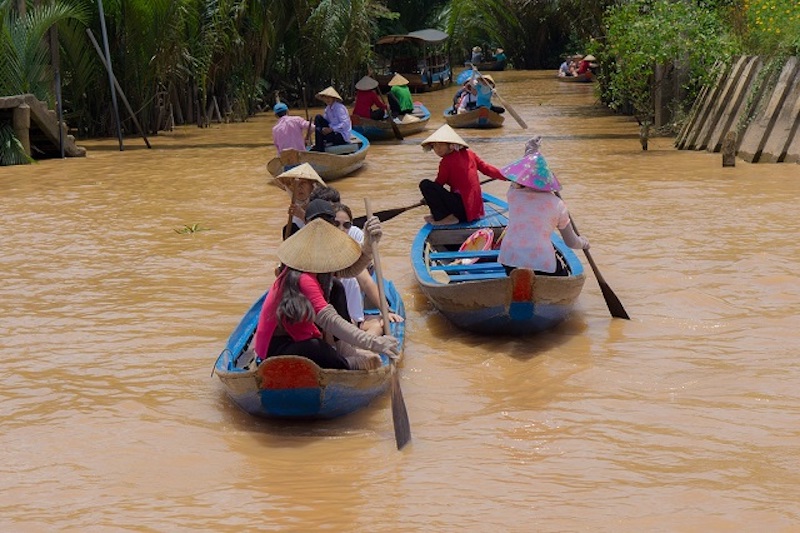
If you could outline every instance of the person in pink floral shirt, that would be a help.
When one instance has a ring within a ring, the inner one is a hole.
[[[561,189],[560,183],[550,170],[544,157],[539,151],[541,137],[537,136],[527,142],[525,156],[519,160],[501,169],[502,174],[512,183],[507,195],[509,208],[508,215],[509,221],[501,243],[498,261],[506,267],[507,273],[516,268],[530,269],[542,274],[557,275],[568,275],[566,268],[556,256],[551,239],[552,232],[558,229],[566,245],[574,249],[589,249],[589,243],[586,238],[575,233],[565,203],[555,193]]]

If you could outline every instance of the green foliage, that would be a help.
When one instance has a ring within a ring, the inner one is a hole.
[[[192,234],[197,233],[203,231],[208,231],[210,228],[203,228],[200,224],[196,223],[191,225],[186,225],[182,228],[178,229],[174,229],[175,232],[179,234]]]
[[[6,123],[0,123],[0,166],[16,165],[23,164],[30,164],[34,160],[26,154],[22,145],[16,137],[10,124]]]
[[[675,1],[663,0],[637,0],[609,8],[606,18],[607,31],[605,42],[596,42],[591,51],[605,68],[602,79],[604,90],[603,98],[611,108],[619,109],[629,106],[644,130],[652,124],[654,109],[653,94],[659,83],[655,76],[657,64],[669,71],[679,65],[686,75],[687,101],[692,101],[701,87],[712,80],[714,61],[731,57],[736,51],[736,47],[715,13],[686,0]]]
[[[767,58],[777,56],[783,57],[800,54],[800,5],[797,0],[744,0],[742,8],[743,16],[746,22],[743,38],[747,51],[755,55],[760,55]]]
[[[73,5],[61,1],[57,1],[52,4],[30,7],[22,18],[10,10],[10,3],[0,6],[0,59],[0,95],[10,95],[32,93],[42,100],[53,102],[51,87],[53,77],[49,65],[49,53],[45,37],[49,29],[58,23],[70,19],[85,20],[87,16],[85,9],[79,4]]]

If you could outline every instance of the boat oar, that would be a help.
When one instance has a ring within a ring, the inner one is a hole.
[[[420,201],[412,205],[404,207],[383,210],[373,213],[382,222],[386,221],[399,215],[406,211],[426,204],[424,200],[420,200]],[[364,223],[366,222],[367,216],[362,216],[354,218],[353,223],[359,227],[363,227]]]
[[[393,131],[394,135],[397,140],[404,140],[403,136],[399,129],[398,125],[395,123],[391,113],[391,107],[387,104],[379,87],[377,89],[381,100],[387,107],[388,111],[388,115],[387,119],[389,122]]]
[[[293,208],[295,203],[296,197],[298,178],[293,178],[291,190],[291,199],[289,208],[288,221],[287,225],[284,230],[284,240],[288,239],[292,235],[293,229]]]
[[[425,200],[423,199],[416,203],[405,207],[388,209],[376,212],[373,214],[382,222],[389,220],[411,209],[425,205]],[[363,227],[364,223],[366,222],[367,216],[360,216],[353,219],[353,224],[359,227]],[[492,181],[492,177],[481,181],[480,184],[482,185]]]
[[[584,253],[591,267],[600,287],[608,308],[612,317],[627,319],[629,320],[630,318],[617,296],[604,279],[593,259],[589,250],[583,249]],[[577,227],[571,215],[570,216],[571,224],[576,235],[580,235]],[[554,191],[555,195],[561,198],[560,192]]]
[[[504,100],[495,88],[494,90],[494,94],[503,105],[509,112],[512,116],[523,129],[527,129],[529,127],[516,111],[511,104]],[[484,79],[485,83],[490,84],[477,69],[476,69],[474,65],[470,63],[473,70],[479,78]]]
[[[306,133],[305,140],[305,144],[307,147],[310,143],[311,132],[313,128],[310,119],[309,114],[309,110],[307,102],[306,93],[306,87],[304,83],[298,78],[298,82],[300,86],[301,90],[302,97],[305,110],[305,116],[306,120],[310,125]]]
[[[411,439],[410,424],[399,381],[398,370],[392,358],[391,396],[391,405],[396,445],[398,450],[402,449]],[[383,276],[378,247],[377,243],[373,242],[372,247],[373,260],[379,296],[379,306],[383,322],[384,332],[387,336],[391,334]],[[372,214],[369,199],[365,198],[365,207],[368,217]]]

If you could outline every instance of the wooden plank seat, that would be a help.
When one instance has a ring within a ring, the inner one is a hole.
[[[503,265],[497,262],[487,262],[483,263],[479,262],[472,264],[455,264],[433,265],[431,266],[431,270],[440,270],[449,273],[451,272],[456,273],[460,272],[471,273],[493,271],[504,271]]]
[[[354,153],[358,150],[360,146],[359,144],[349,143],[350,144],[325,146],[325,152],[340,155],[344,155]]]
[[[504,270],[498,270],[500,271],[481,272],[465,274],[450,274],[449,278],[451,282],[456,281],[462,282],[463,281],[475,281],[480,280],[504,278],[506,275]]]
[[[435,252],[430,252],[430,260],[452,260],[470,258],[484,258],[497,260],[499,254],[499,250],[478,250],[476,251],[457,251]]]

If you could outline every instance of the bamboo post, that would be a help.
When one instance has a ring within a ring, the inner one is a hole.
[[[113,108],[116,121],[117,134],[119,143],[120,151],[124,151],[122,132],[116,95],[116,91],[114,85],[114,78],[108,41],[107,31],[102,0],[97,0],[99,13],[99,17],[101,25],[101,30],[105,52],[105,57],[106,69],[108,73],[109,82]]]
[[[99,55],[104,66],[107,70],[111,79],[116,92],[118,92],[136,127],[145,142],[147,148],[152,148],[146,136],[122,89],[112,71],[110,63],[105,60],[98,44],[90,28],[87,28],[86,31],[96,50]],[[117,119],[119,123],[118,114]]]

